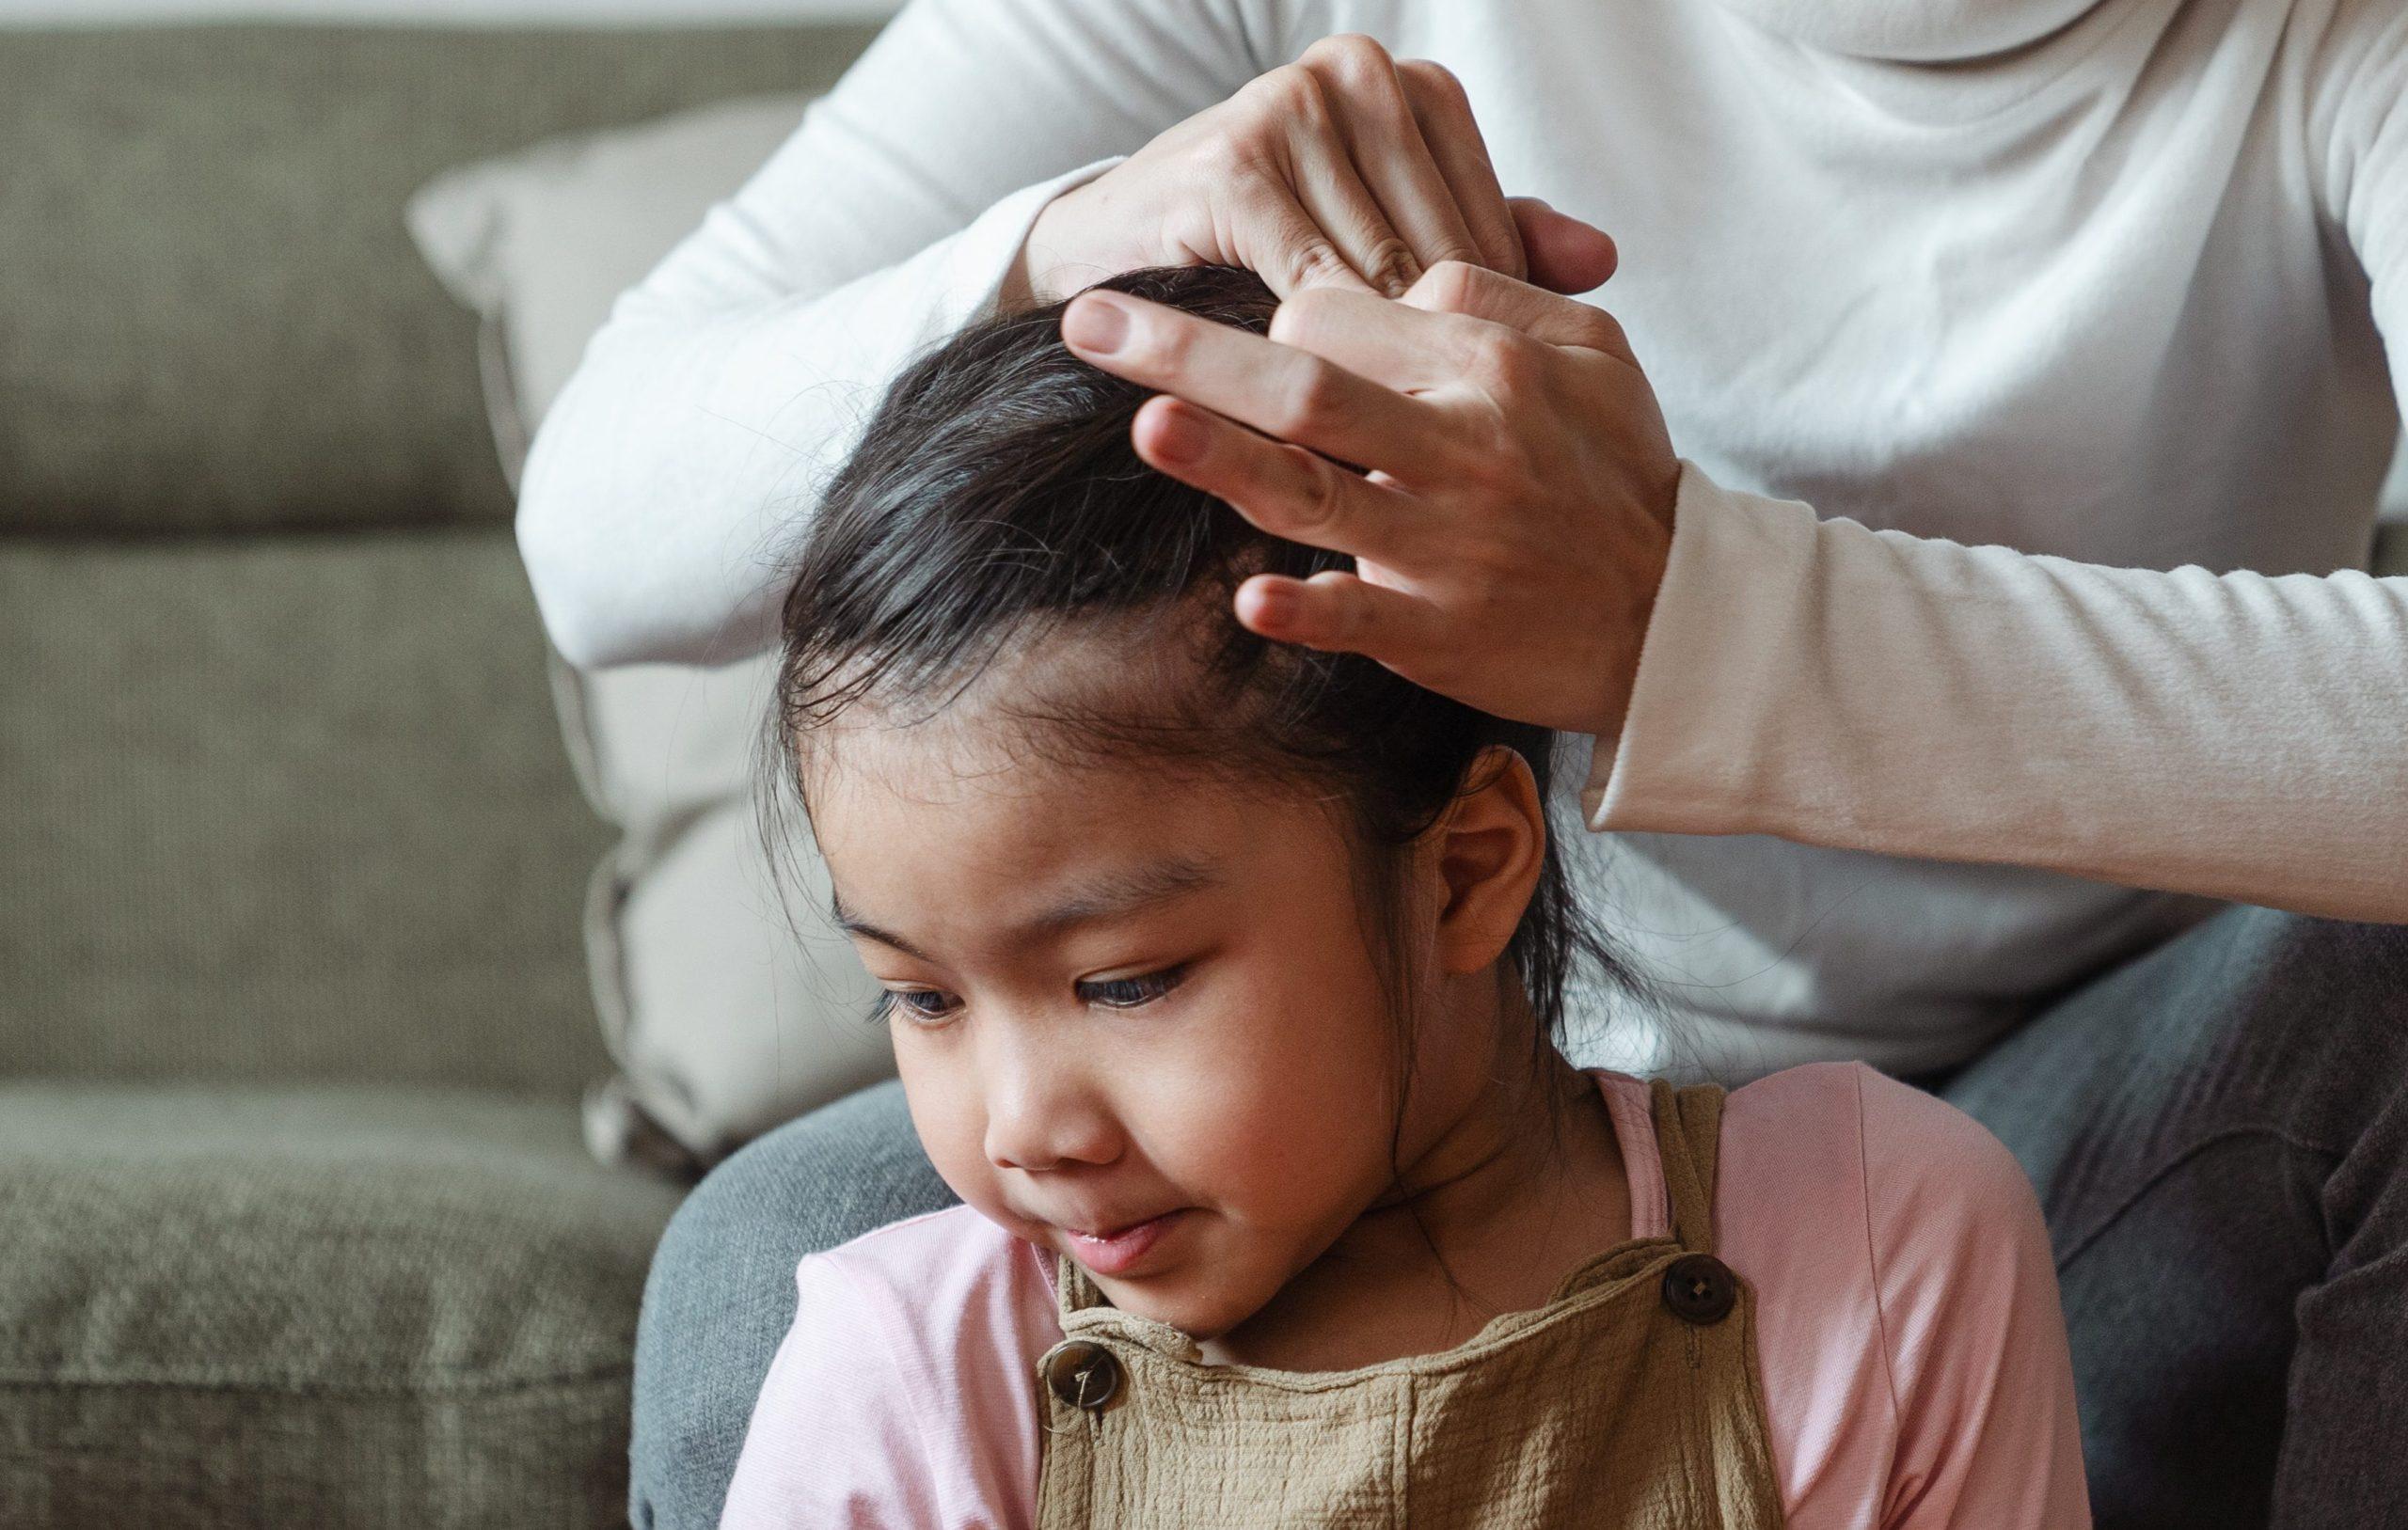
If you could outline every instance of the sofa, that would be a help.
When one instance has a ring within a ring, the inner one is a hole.
[[[689,1177],[597,1158],[580,1129],[579,1099],[609,1069],[578,919],[590,874],[611,839],[572,776],[481,389],[475,321],[432,277],[403,228],[404,200],[438,170],[544,139],[755,91],[825,88],[875,33],[867,25],[551,29],[217,24],[0,31],[0,1526],[587,1526],[626,1522],[630,1356],[647,1262]]]

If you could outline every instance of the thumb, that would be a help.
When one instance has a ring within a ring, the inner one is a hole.
[[[1612,276],[1618,263],[1618,252],[1612,239],[1603,231],[1534,197],[1507,198],[1522,237],[1531,283],[1566,295],[1590,292]]]

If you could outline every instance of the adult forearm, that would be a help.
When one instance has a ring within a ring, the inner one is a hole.
[[[1770,834],[1796,841],[1925,859],[2008,863],[2337,917],[2408,922],[2408,578],[2114,569],[1819,520],[1806,505],[1724,491],[1687,465],[1671,564],[1648,634],[1629,719],[1610,760],[1600,755],[1583,797],[1592,829]]]
[[[583,666],[660,659],[723,663],[763,646],[773,636],[777,565],[884,386],[917,350],[960,327],[994,298],[1038,210],[1055,193],[1104,170],[1165,128],[1228,95],[1259,71],[1248,41],[1259,28],[1232,0],[917,0],[901,11],[763,166],[619,303],[540,429],[520,483],[520,541],[545,617],[564,655]]]
[[[518,543],[547,626],[564,656],[584,669],[635,661],[729,662],[763,648],[774,638],[779,560],[831,471],[843,461],[882,386],[915,355],[993,303],[1036,213],[1050,197],[1117,163],[1117,156],[1012,193],[962,229],[903,261],[814,296],[768,296],[709,313],[626,299],[594,342],[533,442],[520,489]]]

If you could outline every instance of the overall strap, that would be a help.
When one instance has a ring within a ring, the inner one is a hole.
[[[1169,1324],[1127,1313],[1110,1304],[1085,1269],[1068,1255],[1055,1254],[1055,1287],[1057,1317],[1068,1341],[1089,1340],[1107,1333],[1157,1353],[1192,1364],[1201,1361],[1200,1347],[1192,1336]]]
[[[1083,1267],[1065,1254],[1054,1254],[1056,1317],[1066,1322],[1074,1313],[1102,1305],[1101,1294]]]
[[[1720,1122],[1726,1091],[1719,1085],[1706,1084],[1677,1088],[1659,1077],[1651,1081],[1652,1112],[1670,1205],[1672,1236],[1687,1250],[1710,1255],[1715,1248],[1712,1214]]]

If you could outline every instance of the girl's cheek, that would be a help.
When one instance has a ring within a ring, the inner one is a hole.
[[[1323,1182],[1348,1175],[1349,1165],[1331,1159],[1345,1151],[1350,1133],[1344,1121],[1332,1113],[1341,1103],[1327,1097],[1310,1072],[1289,1065],[1236,1065],[1225,1057],[1211,1065],[1199,1060],[1195,1070],[1149,1094],[1150,1129],[1145,1132],[1167,1173],[1189,1190],[1223,1202],[1288,1205],[1314,1199]]]
[[[912,1123],[937,1174],[963,1199],[977,1205],[991,1178],[986,1154],[983,1105],[973,1080],[957,1077],[958,1070],[918,1055],[919,1049],[911,1042],[898,1036],[897,1065]]]

